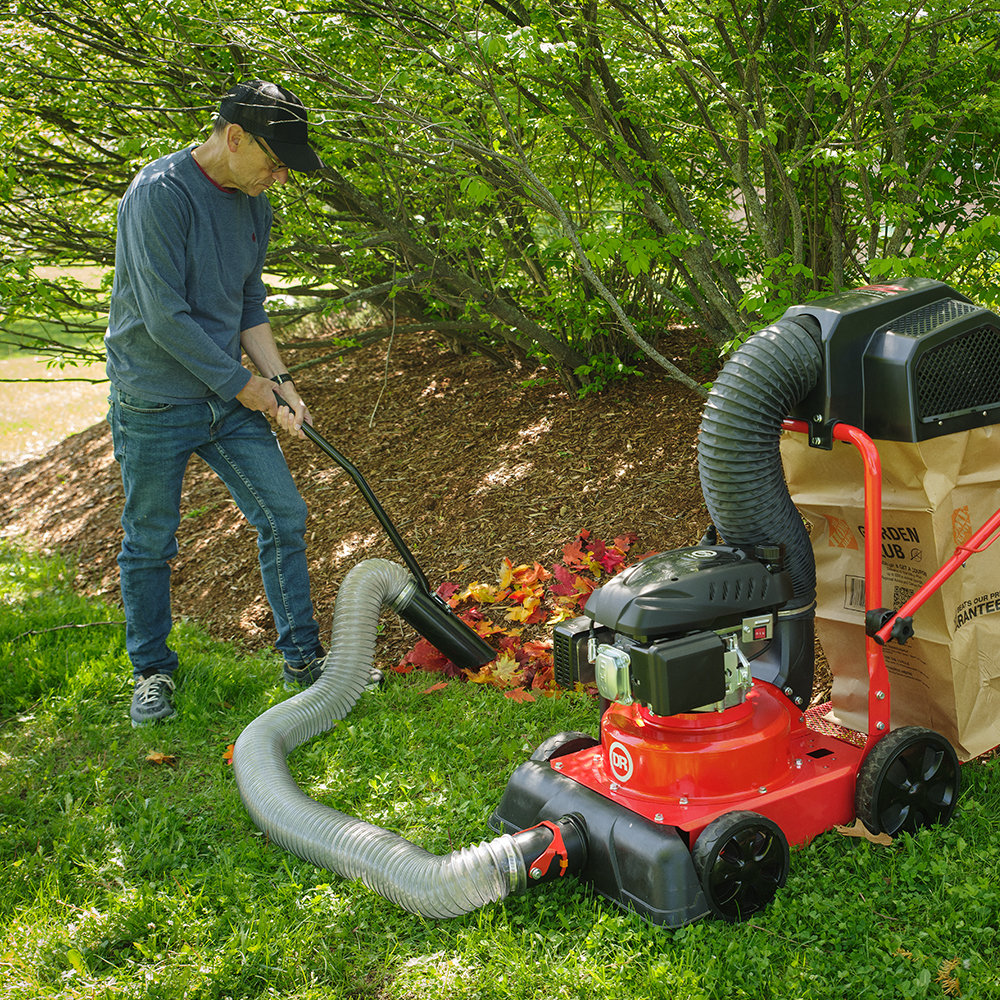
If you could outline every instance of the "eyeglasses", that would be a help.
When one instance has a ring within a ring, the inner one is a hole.
[[[290,169],[288,166],[275,159],[259,137],[251,134],[251,139],[261,148],[271,165],[271,172],[276,173],[281,171]]]

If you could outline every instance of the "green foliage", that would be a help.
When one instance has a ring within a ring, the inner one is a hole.
[[[611,326],[637,343],[678,322],[702,329],[709,344],[724,349],[793,304],[892,272],[941,276],[988,305],[997,286],[995,156],[1000,125],[1000,70],[994,4],[981,0],[963,6],[872,0],[845,11],[836,4],[701,4],[619,2],[578,6],[360,2],[341,8],[270,4],[71,0],[59,7],[23,0],[0,25],[6,82],[0,100],[6,171],[0,171],[1,293],[7,317],[53,320],[60,296],[31,277],[36,265],[112,264],[115,203],[140,164],[205,135],[220,93],[235,79],[258,76],[288,79],[313,111],[313,135],[330,169],[322,176],[299,178],[275,195],[276,230],[268,267],[300,301],[292,311],[327,316],[346,295],[422,324],[466,323],[467,341],[497,356],[541,355],[570,380]],[[101,318],[107,291],[60,310]],[[599,345],[621,357],[622,344]]]
[[[624,364],[617,356],[607,353],[601,353],[590,358],[588,363],[575,368],[574,374],[579,375],[583,384],[577,393],[580,399],[591,393],[604,392],[615,383],[624,381],[633,376],[642,377],[642,372],[637,367]]]

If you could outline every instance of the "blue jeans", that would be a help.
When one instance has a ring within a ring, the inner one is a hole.
[[[304,534],[307,510],[265,416],[234,401],[213,400],[183,405],[160,404],[131,396],[112,387],[108,420],[112,428],[115,458],[120,464],[125,495],[123,547],[118,558],[126,620],[126,646],[136,677],[154,672],[171,674],[178,665],[177,654],[166,645],[171,626],[169,561],[177,555],[176,531],[180,521],[180,502],[184,472],[192,454],[198,454],[222,479],[239,508],[258,532],[258,555],[265,591],[278,631],[276,646],[290,665],[302,666],[320,652],[319,631],[311,603]]]

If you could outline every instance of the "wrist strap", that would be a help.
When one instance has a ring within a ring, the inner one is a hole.
[[[270,377],[270,380],[280,386],[288,382],[294,381],[292,375],[287,372]]]

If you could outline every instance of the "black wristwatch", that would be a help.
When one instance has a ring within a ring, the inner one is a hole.
[[[288,382],[294,381],[292,375],[287,372],[271,376],[270,380],[280,386]]]

